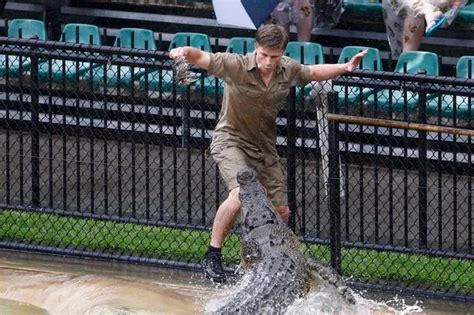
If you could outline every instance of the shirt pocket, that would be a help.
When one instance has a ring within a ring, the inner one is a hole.
[[[274,92],[273,91],[273,95],[276,101],[283,101],[289,94],[290,85],[286,82],[282,82],[278,84]]]
[[[237,89],[239,93],[239,96],[242,96],[243,98],[247,98],[254,101],[259,98],[263,98],[263,94],[259,87],[256,83],[250,82],[245,82],[238,86]]]
[[[284,82],[286,83],[279,83],[275,88],[270,91],[269,98],[269,113],[272,117],[277,115],[283,103],[286,102],[286,99],[289,93],[289,87],[288,83]]]

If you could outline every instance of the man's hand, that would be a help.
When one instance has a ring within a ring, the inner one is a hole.
[[[348,72],[351,72],[358,68],[360,63],[361,62],[363,57],[367,54],[368,50],[367,49],[361,52],[352,57],[350,61],[346,63],[347,68],[346,68]]]
[[[191,46],[184,46],[182,47],[178,47],[171,50],[169,54],[169,57],[176,60],[179,57],[183,58],[184,62],[188,64],[195,65],[206,71],[209,67],[211,57],[209,52],[206,52]]]
[[[176,82],[179,82],[183,84],[188,85],[192,83],[197,79],[197,74],[190,72],[190,65],[186,61],[186,57],[188,53],[188,47],[180,47],[170,50],[169,57],[173,59],[172,69],[173,71],[173,76]]]
[[[198,78],[197,74],[190,71],[190,65],[185,61],[184,57],[180,56],[179,56],[174,59],[174,61],[172,65],[174,80],[183,84],[188,85],[192,83],[198,79]]]
[[[176,47],[178,48],[174,48],[169,52],[169,56],[171,59],[175,59],[179,57],[182,57],[185,62],[187,61],[187,57],[189,52],[189,47]]]

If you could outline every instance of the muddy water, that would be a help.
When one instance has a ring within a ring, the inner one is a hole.
[[[159,268],[155,266],[147,266],[83,259],[74,259],[48,255],[38,255],[9,251],[0,251],[0,315],[23,315],[50,314],[54,315],[97,314],[146,314],[202,314],[207,311],[212,311],[230,300],[240,285],[230,285],[222,287],[213,286],[199,274],[181,270]],[[286,315],[317,314],[351,314],[422,314],[437,315],[460,314],[474,314],[474,303],[469,303],[421,299],[364,292],[358,298],[358,303],[354,306],[346,306],[334,292],[333,288],[321,285],[318,290],[311,292],[303,299],[298,300],[289,307]]]
[[[59,258],[48,256],[49,261],[41,256],[33,256],[7,252],[0,252],[0,314],[103,314],[198,314],[203,312],[203,306],[206,301],[203,297],[211,296],[214,290],[199,278],[192,280],[193,274],[171,270],[137,266],[130,268],[117,264],[83,260],[66,260]]]

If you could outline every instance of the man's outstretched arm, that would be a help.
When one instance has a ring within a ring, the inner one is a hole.
[[[346,63],[342,64],[324,64],[312,65],[310,66],[311,70],[312,80],[315,81],[319,81],[332,79],[338,76],[346,73],[351,72],[355,69],[357,69],[363,57],[367,52],[367,50],[361,52],[354,56],[351,60]]]

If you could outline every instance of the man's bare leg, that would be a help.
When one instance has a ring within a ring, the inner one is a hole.
[[[213,224],[211,239],[210,245],[217,248],[221,248],[224,242],[225,238],[228,234],[235,222],[238,216],[240,210],[239,187],[232,189],[227,198],[220,206],[217,211]]]
[[[211,236],[211,240],[210,245],[201,263],[204,270],[205,276],[215,282],[226,282],[226,276],[222,266],[222,261],[221,248],[225,239],[235,222],[240,210],[239,188],[234,188],[229,194],[227,198],[219,207],[215,216]]]

